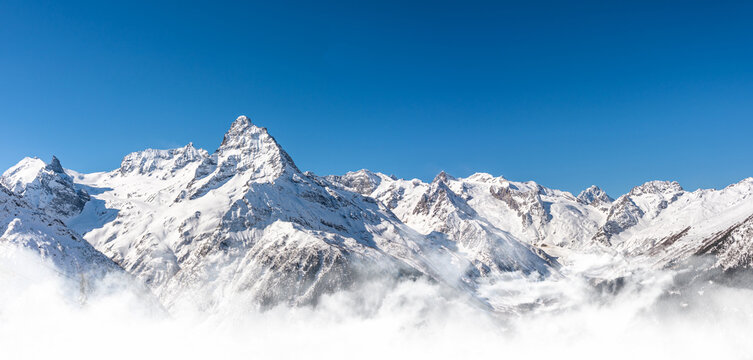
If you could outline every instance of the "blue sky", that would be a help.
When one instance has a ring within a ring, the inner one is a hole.
[[[25,156],[59,157],[65,167],[87,172],[115,169],[125,154],[146,148],[173,148],[191,142],[212,152],[235,117],[244,113],[269,130],[302,168],[322,175],[366,168],[402,177],[429,180],[442,169],[458,177],[484,171],[516,180],[534,180],[546,186],[577,192],[594,183],[616,196],[645,181],[656,179],[678,180],[686,189],[723,186],[753,175],[753,3],[733,2],[522,2],[263,2],[242,5],[219,2],[47,2],[11,0],[0,2],[0,167],[6,169]]]

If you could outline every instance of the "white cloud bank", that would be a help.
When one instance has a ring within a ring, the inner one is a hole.
[[[194,310],[189,306],[177,306],[168,314],[116,279],[104,279],[85,300],[81,296],[79,281],[65,278],[25,256],[18,254],[0,258],[0,359],[74,358],[79,359],[202,359],[475,359],[744,359],[753,357],[753,291],[708,283],[678,292],[672,289],[674,273],[662,273],[635,277],[616,295],[601,294],[579,279],[531,282],[517,277],[484,287],[480,293],[496,298],[511,310],[509,314],[493,314],[426,281],[408,281],[397,284],[371,283],[354,290],[326,296],[317,307],[290,308],[280,307],[265,311],[254,311],[241,304],[208,313]]]

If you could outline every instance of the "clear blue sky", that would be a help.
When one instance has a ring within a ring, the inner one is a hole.
[[[693,1],[560,2],[513,1],[469,2],[302,2],[268,1],[244,5],[216,1],[200,2],[19,1],[5,0],[0,3],[0,167],[5,169],[25,156],[59,157],[65,167],[87,172],[115,169],[125,154],[146,148],[179,147],[191,141],[212,152],[235,117],[243,113],[270,130],[301,168],[322,175],[366,168],[409,178],[432,179],[441,169],[459,177],[482,171],[516,180],[534,180],[546,186],[577,192],[594,182],[616,196],[645,181],[655,179],[678,180],[685,188],[721,187],[753,175],[753,2]]]

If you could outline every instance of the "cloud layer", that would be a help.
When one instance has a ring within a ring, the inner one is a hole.
[[[80,280],[62,277],[35,257],[18,252],[0,257],[0,354],[9,359],[54,358],[59,357],[127,359],[142,358],[248,358],[271,359],[316,358],[339,359],[435,358],[440,359],[484,357],[502,358],[653,359],[747,358],[753,349],[749,336],[753,327],[753,290],[705,281],[677,287],[682,274],[667,272],[637,274],[626,280],[617,293],[608,292],[574,276],[555,280],[535,281],[519,276],[483,285],[479,292],[502,303],[507,310],[494,313],[439,285],[422,280],[376,281],[323,297],[317,307],[278,307],[261,311],[248,304],[231,302],[210,312],[193,309],[190,298],[166,311],[126,280],[110,277],[87,285],[83,296]]]

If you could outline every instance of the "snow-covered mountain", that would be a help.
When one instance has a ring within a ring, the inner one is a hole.
[[[290,157],[267,131],[242,116],[233,123],[219,148],[212,154],[191,146],[169,150],[147,150],[126,155],[119,169],[105,173],[83,174],[70,172],[77,187],[88,191],[92,199],[79,215],[69,220],[85,233],[84,238],[132,274],[141,279],[169,304],[179,298],[181,294],[198,292],[211,305],[229,292],[247,294],[250,300],[265,303],[285,302],[300,303],[315,301],[320,294],[342,288],[376,272],[404,275],[426,276],[454,287],[472,287],[474,278],[492,269],[548,275],[556,263],[535,249],[492,227],[472,224],[473,231],[489,235],[494,241],[474,247],[458,246],[454,238],[426,236],[401,221],[380,201],[333,185],[330,181],[299,170]],[[469,208],[443,188],[437,188],[436,201],[449,201],[458,206],[448,217],[460,219]],[[453,276],[448,275],[448,265],[453,268]]]
[[[6,171],[0,178],[0,244],[4,252],[10,256],[15,251],[21,249],[28,250],[38,255],[41,260],[52,264],[57,272],[70,278],[85,276],[99,277],[109,272],[121,273],[122,269],[106,256],[99,252],[76,232],[68,227],[64,222],[80,213],[90,198],[86,192],[76,188],[70,176],[66,174],[57,158],[53,156],[52,161],[48,164],[37,158],[26,158]]]
[[[651,181],[614,200],[594,185],[575,196],[568,192],[547,188],[532,181],[519,182],[480,172],[461,179],[442,172],[430,182],[401,179],[366,170],[322,177],[301,170],[265,128],[256,126],[244,115],[232,123],[219,148],[211,154],[190,144],[178,149],[138,151],[125,156],[119,168],[109,172],[85,174],[63,169],[57,157],[49,163],[27,157],[0,177],[6,222],[3,240],[35,249],[67,270],[91,265],[117,268],[109,259],[149,286],[168,305],[188,298],[209,308],[229,299],[259,304],[316,302],[320,295],[345,288],[373,277],[425,277],[471,295],[483,304],[487,299],[477,293],[477,287],[515,273],[534,278],[567,276],[572,270],[561,272],[582,254],[607,254],[622,259],[611,267],[647,266],[657,268],[679,266],[697,256],[712,256],[712,266],[727,270],[753,266],[753,177],[723,189],[686,192],[677,182]]]
[[[588,244],[606,216],[601,209],[601,203],[587,204],[566,192],[546,188],[533,182],[515,182],[483,173],[477,173],[465,178],[455,178],[443,172],[437,175],[432,183],[425,183],[419,180],[400,180],[378,173],[363,170],[339,176],[329,176],[328,180],[346,189],[358,192],[379,200],[388,206],[402,221],[423,233],[435,231],[447,234],[458,241],[477,239],[477,234],[464,234],[461,228],[471,222],[495,232],[499,236],[516,239],[529,244],[540,246],[552,246],[580,247]],[[437,201],[437,193],[444,194],[448,201]],[[456,218],[463,218],[466,222],[462,226],[457,224]],[[447,215],[451,213],[458,215],[452,218]]]
[[[751,228],[753,221],[753,180],[749,178],[721,190],[701,190],[686,192],[677,182],[651,181],[634,188],[628,193],[614,200],[596,186],[591,186],[576,197],[569,193],[543,187],[533,182],[514,182],[479,172],[466,178],[453,178],[442,171],[431,184],[415,180],[403,180],[366,170],[361,170],[340,176],[328,176],[329,180],[343,188],[370,196],[383,202],[404,222],[425,234],[440,232],[463,245],[495,236],[467,230],[470,223],[538,247],[551,254],[563,255],[586,252],[604,252],[620,254],[635,260],[636,264],[650,263],[655,267],[677,266],[694,256],[715,255],[715,266],[726,269],[752,266],[753,253]],[[447,201],[438,201],[437,193],[446,194]],[[458,214],[452,218],[446,214]]]
[[[657,216],[672,203],[685,193],[681,186],[677,182],[659,181],[652,181],[634,188],[627,194],[622,196],[615,201],[610,208],[606,221],[599,230],[594,239],[600,242],[610,244],[614,242],[612,238],[642,221],[649,221]]]
[[[517,270],[529,270],[537,267],[541,257],[547,260],[551,265],[556,266],[555,261],[536,248],[523,242],[508,232],[496,227],[479,214],[468,202],[472,198],[465,193],[457,193],[450,188],[458,181],[442,171],[431,183],[424,183],[418,180],[405,181],[392,178],[382,174],[362,170],[341,176],[328,176],[328,181],[342,188],[375,198],[384,204],[406,224],[426,236],[446,239],[457,244],[458,247],[474,264],[479,275]],[[540,256],[532,256],[535,252]],[[467,189],[461,185],[460,189]]]
[[[0,255],[7,256],[14,256],[18,250],[27,250],[35,254],[44,262],[54,267],[56,271],[64,276],[77,279],[85,277],[93,277],[98,278],[110,272],[122,273],[122,269],[106,256],[98,251],[74,231],[70,229],[59,219],[53,217],[28,203],[22,198],[0,185]],[[14,269],[2,269],[6,272],[12,272]],[[64,207],[54,207],[56,211]],[[37,200],[38,196],[31,199]]]
[[[23,198],[28,203],[34,207],[41,209],[51,216],[65,220],[80,213],[86,203],[89,199],[89,195],[83,189],[76,189],[70,176],[66,174],[59,160],[54,155],[49,165],[40,159],[27,157],[6,171],[0,178],[0,183]]]
[[[614,200],[610,197],[602,189],[595,185],[593,185],[588,188],[582,191],[577,197],[578,201],[584,204],[589,205],[596,207],[603,212],[608,212]]]
[[[670,266],[688,259],[693,256],[710,255],[715,256],[714,265],[724,270],[751,267],[753,256],[753,240],[751,228],[753,224],[753,178],[748,178],[720,190],[702,189],[691,192],[684,191],[677,183],[661,182],[651,182],[635,188],[620,199],[626,199],[635,205],[633,213],[642,215],[637,217],[635,223],[612,235],[610,241],[615,248],[627,254],[644,257],[648,261],[660,266]]]

